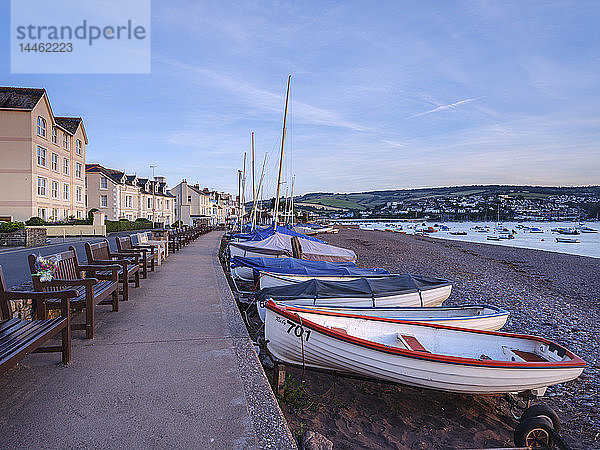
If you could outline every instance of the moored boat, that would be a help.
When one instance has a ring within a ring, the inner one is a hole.
[[[378,307],[408,307],[439,306],[449,297],[452,287],[451,282],[445,279],[426,277],[415,275],[404,274],[375,278],[360,278],[350,281],[328,281],[313,279],[300,283],[261,289],[256,296],[258,313],[264,321],[265,307],[268,300],[291,303],[298,306],[321,306]]]
[[[556,242],[561,243],[580,243],[580,240],[576,238],[570,238],[560,237],[556,237]]]
[[[279,305],[284,306],[291,312],[308,312],[357,317],[374,317],[386,320],[397,320],[412,321],[427,324],[445,325],[460,328],[495,331],[502,328],[509,316],[509,312],[501,308],[488,305],[473,305],[426,307],[350,307],[340,306],[334,307],[312,306],[298,306],[288,303],[279,303]]]
[[[547,387],[577,378],[587,363],[567,349],[549,340],[539,337],[498,332],[469,330],[439,325],[425,325],[413,322],[339,316],[293,311],[269,301],[267,305],[265,335],[269,352],[276,360],[306,367],[374,378],[418,387],[463,393],[480,394],[529,392],[542,396]]]

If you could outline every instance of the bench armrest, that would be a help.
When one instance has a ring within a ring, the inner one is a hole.
[[[77,290],[60,290],[58,291],[48,291],[44,292],[26,291],[6,291],[4,295],[6,299],[11,299],[15,300],[22,299],[29,299],[41,301],[49,299],[54,299],[58,298],[63,299],[68,299],[73,298],[78,296]]]
[[[82,286],[91,287],[98,283],[98,280],[95,278],[83,278],[81,279],[72,280],[66,279],[53,279],[49,281],[40,281],[40,284],[45,287],[50,287],[73,286]]]
[[[135,264],[139,263],[139,255],[134,253],[115,252],[111,252],[109,253],[110,257],[121,257],[121,260],[124,260],[126,258],[135,258]]]

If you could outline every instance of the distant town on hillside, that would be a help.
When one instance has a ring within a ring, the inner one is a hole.
[[[475,185],[450,187],[376,191],[352,193],[310,193],[294,198],[294,210],[305,212],[304,217],[333,219],[340,218],[388,218],[445,220],[449,221],[472,220],[533,220],[538,221],[583,220],[598,219],[600,212],[600,186],[576,187],[552,187],[497,185]]]

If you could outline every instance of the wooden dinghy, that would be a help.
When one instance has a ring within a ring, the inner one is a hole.
[[[439,306],[450,296],[452,285],[450,281],[444,279],[405,274],[374,278],[360,278],[349,281],[327,281],[316,279],[311,279],[301,283],[261,289],[256,296],[258,313],[260,317],[264,322],[266,302],[271,299],[277,302],[284,302],[300,306],[321,306],[330,307],[337,306],[360,307],[426,307]]]
[[[348,307],[297,306],[287,303],[279,303],[291,312],[302,312],[359,318],[364,317],[374,317],[386,320],[392,320],[411,321],[426,324],[433,324],[451,326],[457,328],[497,331],[504,326],[509,316],[509,312],[501,308],[489,305],[473,305],[430,307]]]
[[[440,325],[425,325],[414,322],[386,320],[374,318],[360,318],[312,312],[292,311],[269,300],[267,307],[265,335],[269,351],[276,360],[290,364],[395,382],[418,387],[461,393],[482,394],[527,392],[536,395],[543,395],[547,387],[577,378],[587,363],[561,345],[540,337],[489,331],[468,330]]]

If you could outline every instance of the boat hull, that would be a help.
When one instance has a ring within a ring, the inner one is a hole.
[[[439,306],[450,296],[452,285],[446,285],[440,287],[426,290],[382,297],[356,297],[312,298],[302,298],[294,299],[293,304],[299,306],[316,306],[333,307],[337,306],[358,307],[432,307]],[[257,301],[257,309],[261,320],[265,321],[266,309],[266,300],[264,301]]]
[[[308,306],[299,307],[288,302],[279,303],[291,311],[322,311],[334,315],[347,315],[359,317],[374,317],[386,319],[411,321],[426,324],[442,325],[468,329],[496,331],[504,326],[510,313],[502,309],[489,306],[470,305],[455,307],[407,307],[387,308],[377,307],[361,308]]]
[[[443,357],[448,361],[442,361],[431,358],[431,354],[418,351],[394,350],[392,345],[374,345],[368,341],[344,336],[340,331],[335,337],[324,327],[302,319],[297,314],[284,314],[270,307],[266,314],[265,333],[269,352],[279,361],[312,368],[368,377],[418,387],[460,393],[479,394],[512,393],[530,391],[542,395],[547,386],[571,380],[579,376],[585,364],[577,366],[564,366],[526,363],[520,364],[508,363],[504,366],[493,366],[486,361],[470,363],[471,359]],[[388,324],[386,332],[415,333],[414,328],[434,328],[422,325]],[[449,329],[458,334],[468,333],[467,338],[473,339],[478,332],[454,329]],[[343,325],[344,321],[331,320],[331,327]],[[453,339],[452,333],[447,333]]]
[[[312,279],[317,279],[327,281],[348,281],[355,280],[359,278],[365,278],[365,276],[319,276],[303,275],[281,274],[274,273],[261,270],[259,276],[259,283],[260,289],[270,287],[290,285],[303,282]],[[379,278],[384,277],[387,275],[379,275],[368,278]]]

